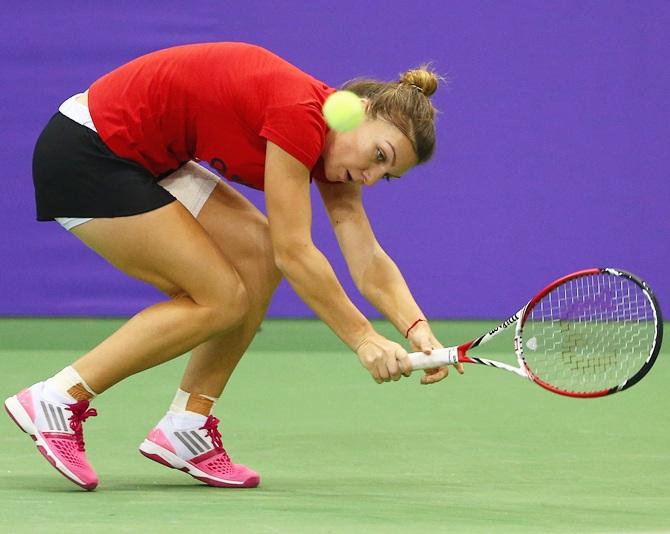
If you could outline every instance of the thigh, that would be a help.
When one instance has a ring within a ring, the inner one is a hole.
[[[225,301],[227,294],[242,282],[231,263],[221,252],[207,232],[179,202],[172,202],[166,206],[152,211],[133,216],[110,218],[96,218],[72,229],[72,233],[115,266],[127,274],[151,284],[169,294],[185,292],[198,303],[218,302]]]
[[[282,277],[275,265],[267,218],[245,197],[225,182],[219,182],[200,211],[198,221],[205,229],[225,256],[234,266],[247,285],[247,290],[252,293],[256,290],[264,294],[274,289]]]

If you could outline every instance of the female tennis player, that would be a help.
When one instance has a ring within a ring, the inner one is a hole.
[[[55,220],[117,268],[162,290],[170,299],[144,309],[103,342],[56,375],[6,400],[7,411],[20,428],[32,436],[40,452],[62,474],[88,491],[96,487],[99,479],[85,456],[82,423],[97,412],[88,406],[94,397],[129,376],[191,351],[189,363],[170,409],[139,447],[142,454],[161,464],[184,471],[208,485],[223,487],[255,487],[261,480],[257,472],[229,460],[212,409],[259,326],[281,277],[285,276],[302,299],[355,352],[376,383],[388,382],[409,374],[411,367],[404,347],[379,335],[346,295],[326,258],[311,241],[310,183],[316,182],[357,288],[408,339],[413,350],[429,351],[440,346],[395,264],[377,242],[362,206],[362,189],[386,178],[399,178],[432,155],[434,148],[434,109],[429,98],[439,85],[436,75],[424,67],[406,72],[397,83],[357,80],[346,86],[366,104],[366,121],[357,129],[343,133],[328,129],[321,112],[322,104],[334,90],[261,47],[238,43],[214,43],[181,46],[151,53],[116,69],[63,103],[37,140],[33,162],[38,221]],[[267,218],[244,197],[197,162],[204,162],[228,180],[266,191]],[[447,368],[429,370],[421,380],[431,384],[447,376]]]

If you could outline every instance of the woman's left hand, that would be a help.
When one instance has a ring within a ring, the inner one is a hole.
[[[428,355],[435,349],[444,347],[435,337],[427,321],[421,321],[414,326],[409,332],[408,339],[413,350],[422,352]],[[423,370],[424,374],[421,378],[421,384],[432,384],[440,381],[448,376],[449,371],[447,366]],[[464,373],[463,365],[460,362],[454,365],[459,375]]]

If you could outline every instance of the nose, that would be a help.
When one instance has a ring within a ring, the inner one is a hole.
[[[385,173],[385,169],[380,166],[373,168],[367,170],[362,173],[363,184],[367,186],[371,186],[375,184],[383,177]]]

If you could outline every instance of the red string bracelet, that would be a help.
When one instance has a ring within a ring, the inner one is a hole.
[[[419,318],[410,325],[406,332],[405,337],[407,339],[411,330],[420,322],[426,322],[426,320],[422,318]]]

